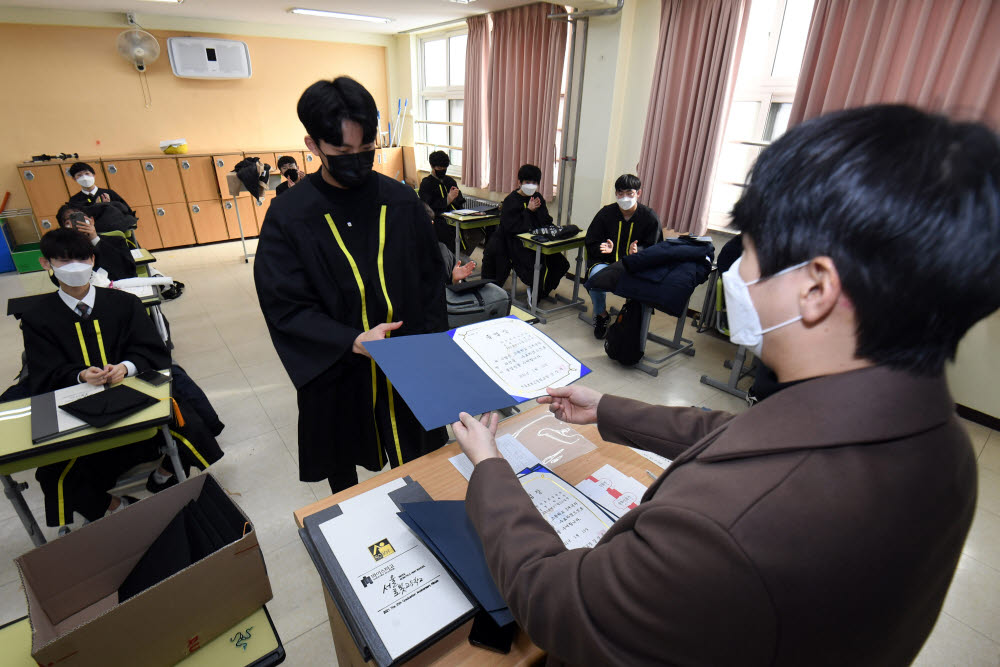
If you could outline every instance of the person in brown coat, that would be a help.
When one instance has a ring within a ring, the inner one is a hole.
[[[497,417],[461,415],[455,434],[475,467],[467,492],[467,511],[483,543],[490,570],[521,628],[555,661],[584,665],[906,665],[916,656],[940,612],[977,502],[975,454],[955,414],[942,369],[968,327],[1000,307],[1000,138],[979,124],[955,122],[905,106],[875,106],[834,113],[801,123],[762,152],[732,216],[745,241],[742,258],[723,276],[733,340],[754,348],[786,386],[742,415],[648,405],[577,386],[552,390],[540,400],[565,422],[597,424],[604,439],[646,449],[675,459],[635,509],[616,522],[595,548],[567,550],[524,492],[492,439]]]

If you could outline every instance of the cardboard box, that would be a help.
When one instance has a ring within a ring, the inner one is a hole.
[[[96,665],[173,665],[270,601],[272,593],[260,547],[248,517],[245,536],[119,605],[118,588],[151,544],[186,503],[197,498],[205,484],[219,485],[210,474],[202,474],[40,547],[16,559],[27,600],[32,632],[32,655],[42,666],[77,667]]]

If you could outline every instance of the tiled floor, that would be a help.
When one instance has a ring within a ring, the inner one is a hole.
[[[327,485],[299,483],[297,475],[296,408],[293,389],[271,345],[255,298],[251,265],[244,264],[238,242],[158,253],[157,268],[187,284],[183,297],[162,307],[171,323],[176,346],[175,358],[204,388],[227,426],[220,439],[226,455],[212,471],[254,521],[269,568],[275,598],[267,604],[288,653],[287,666],[330,665],[336,663],[318,576],[295,532],[292,510],[329,495]],[[1000,433],[968,423],[980,464],[979,507],[954,581],[939,621],[916,664],[1000,666]],[[656,379],[608,360],[601,345],[573,311],[565,311],[540,327],[595,371],[581,382],[603,391],[671,405],[700,405],[733,411],[746,408],[741,401],[698,382],[703,373],[725,380],[729,372],[721,365],[734,351],[730,343],[689,330],[686,335],[696,341],[696,356],[675,356]],[[8,502],[0,500],[0,624],[25,614],[25,600],[12,559],[33,546]],[[0,320],[0,335],[10,342],[0,358],[0,379],[12,378],[19,368],[20,334],[12,317]],[[42,291],[47,286],[43,273],[0,276],[0,299]],[[31,473],[15,476],[31,485],[26,495],[37,516],[41,516],[41,495]],[[653,329],[665,336],[673,333],[673,319],[657,314]],[[572,286],[565,280],[559,292],[567,295]]]

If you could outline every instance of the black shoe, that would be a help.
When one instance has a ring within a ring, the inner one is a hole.
[[[161,483],[157,482],[154,477],[155,471],[150,474],[147,480],[146,487],[147,491],[154,494],[178,484],[178,481],[176,476],[172,474],[170,476],[165,482]]]
[[[604,339],[606,335],[610,319],[610,314],[600,315],[595,316],[594,333],[595,338],[599,340]]]

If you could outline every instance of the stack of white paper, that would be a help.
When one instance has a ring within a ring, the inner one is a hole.
[[[516,473],[541,463],[541,461],[514,437],[510,435],[497,436],[496,442],[502,456],[511,466]],[[470,481],[474,466],[465,454],[460,454],[448,459],[466,479]]]
[[[611,466],[606,464],[587,478],[577,484],[577,488],[604,508],[619,518],[638,505],[647,488],[642,483]]]

